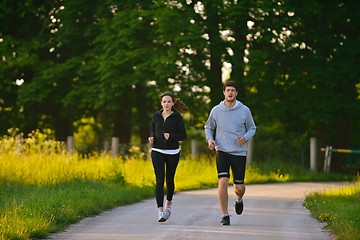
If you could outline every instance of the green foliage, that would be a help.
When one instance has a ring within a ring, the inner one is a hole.
[[[302,155],[309,151],[308,148],[309,136],[304,135],[302,136],[293,132],[287,132],[285,127],[282,123],[278,121],[275,121],[268,124],[259,124],[257,127],[257,132],[253,140],[254,144],[254,158],[258,161],[270,162],[275,160],[278,161],[290,162],[295,165],[298,165],[304,167],[304,160]]]
[[[76,131],[74,134],[74,140],[76,144],[76,148],[79,153],[81,154],[85,154],[89,153],[96,152],[98,148],[97,143],[98,143],[99,133],[101,128],[102,127],[97,124],[93,118],[84,118],[80,120],[74,123],[74,124]]]
[[[278,138],[271,142],[278,146],[286,146],[296,152],[305,145],[304,139],[313,136],[317,137],[321,147],[328,145],[346,148],[357,144],[360,134],[360,107],[358,55],[358,31],[360,22],[357,16],[360,5],[358,1],[333,0],[329,2],[308,0],[302,1],[285,0],[280,3],[275,1],[223,1],[219,0],[189,1],[139,1],[127,0],[116,2],[108,0],[104,1],[13,1],[5,0],[0,3],[0,48],[2,60],[0,67],[0,133],[4,134],[9,127],[18,128],[27,134],[36,129],[53,128],[57,140],[63,141],[77,131],[75,124],[85,118],[94,118],[98,139],[82,149],[93,149],[95,145],[100,146],[112,136],[119,136],[121,144],[130,144],[133,135],[138,135],[141,143],[146,143],[151,115],[159,107],[158,96],[160,92],[171,90],[187,104],[190,110],[189,124],[201,130],[210,108],[222,99],[222,68],[224,64],[231,65],[231,71],[227,77],[240,83],[239,99],[250,107],[260,130],[265,129],[264,139],[259,138],[259,142],[269,142],[268,136],[276,134]],[[334,159],[334,166],[338,171],[343,168],[344,159]],[[261,144],[259,148],[262,155],[270,151],[268,145]],[[278,156],[284,159],[290,156],[288,152]]]

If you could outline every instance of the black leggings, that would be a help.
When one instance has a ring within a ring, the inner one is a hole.
[[[161,153],[156,151],[151,152],[152,161],[156,178],[155,194],[156,198],[157,206],[159,207],[163,207],[164,197],[164,190],[165,170],[166,166],[166,177],[167,199],[169,201],[171,201],[174,193],[175,188],[174,179],[176,170],[179,160],[180,154],[170,155]]]

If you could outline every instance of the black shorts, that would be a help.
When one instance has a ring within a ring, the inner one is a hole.
[[[231,167],[233,178],[233,183],[236,184],[244,184],[245,171],[246,165],[246,156],[238,156],[227,153],[221,151],[217,151],[216,154],[216,163],[218,175],[218,179],[225,177],[230,178],[230,171],[229,173],[230,167]]]

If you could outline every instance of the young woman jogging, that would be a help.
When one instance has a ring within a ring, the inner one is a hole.
[[[187,112],[187,106],[179,99],[174,99],[172,92],[164,92],[160,97],[161,110],[155,112],[152,118],[152,125],[150,137],[147,139],[152,147],[151,155],[156,181],[155,191],[156,201],[159,213],[158,214],[158,222],[164,222],[170,218],[172,200],[175,189],[174,178],[180,155],[180,150],[179,141],[185,140],[187,136],[184,122],[180,112]],[[166,186],[167,190],[165,206],[164,205],[164,183],[166,179]]]

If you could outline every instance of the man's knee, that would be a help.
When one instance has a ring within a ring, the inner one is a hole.
[[[222,177],[218,179],[219,185],[219,186],[226,187],[227,187],[229,182],[229,178],[225,177]]]

